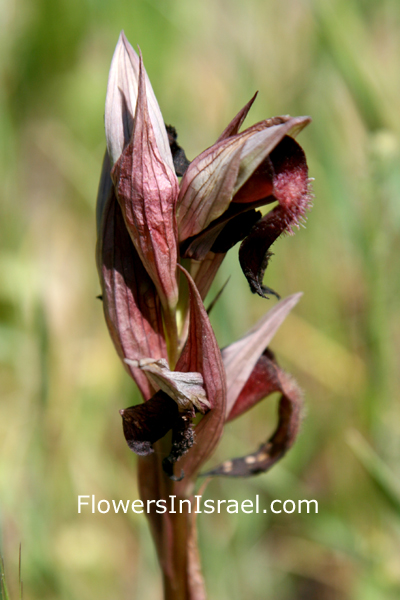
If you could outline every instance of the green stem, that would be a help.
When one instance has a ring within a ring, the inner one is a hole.
[[[168,354],[170,369],[173,370],[175,366],[178,359],[179,353],[179,338],[177,325],[176,318],[176,307],[166,307],[163,312],[164,318],[164,323],[167,345]]]

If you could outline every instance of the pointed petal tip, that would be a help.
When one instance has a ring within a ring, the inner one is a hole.
[[[127,51],[131,51],[135,52],[126,35],[125,34],[124,30],[121,30],[120,34],[119,39],[118,41],[122,43]]]
[[[302,297],[303,296],[303,292],[298,292],[296,293],[286,297],[279,301],[276,305],[277,308],[279,304],[283,307],[281,308],[286,308],[287,315],[295,306],[296,306]]]
[[[302,131],[302,129],[312,122],[312,118],[309,116],[299,116],[301,117],[297,117],[293,118],[293,124],[292,131],[288,134],[292,137],[296,137],[296,135]]]
[[[252,104],[253,103],[257,97],[259,93],[259,90],[256,90],[256,91],[251,99]]]
[[[129,51],[134,51],[130,43],[125,34],[124,30],[121,30],[118,39],[116,46],[116,50],[122,45],[123,49],[129,53]]]
[[[301,298],[304,294],[305,293],[301,291],[296,293],[295,293],[285,298],[284,300],[288,301],[293,302],[293,305],[297,304]]]
[[[259,358],[268,346],[270,342],[281,325],[302,296],[302,292],[298,292],[281,300],[272,307],[255,325],[251,330],[244,335],[241,339],[222,350],[222,354],[225,368],[227,384],[227,414],[229,414],[236,400],[240,394]]]
[[[267,314],[266,317],[268,314],[275,320],[280,324],[286,317],[290,312],[298,303],[303,295],[303,292],[298,292],[282,299],[277,302]]]

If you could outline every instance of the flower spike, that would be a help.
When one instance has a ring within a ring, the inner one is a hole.
[[[311,202],[307,164],[303,150],[292,138],[310,122],[310,118],[285,115],[267,119],[240,131],[257,93],[236,115],[212,145],[191,162],[177,141],[177,131],[164,121],[140,55],[136,54],[122,31],[113,56],[107,88],[105,119],[107,150],[103,162],[96,210],[97,232],[97,260],[105,318],[113,342],[123,364],[141,392],[144,402],[121,410],[123,432],[129,448],[138,455],[139,486],[142,502],[156,503],[157,510],[147,512],[164,576],[165,597],[205,600],[205,591],[199,572],[192,496],[196,477],[217,446],[226,423],[238,417],[273,392],[280,392],[278,424],[273,435],[252,454],[227,461],[206,474],[245,477],[267,471],[294,443],[301,421],[302,395],[293,379],[280,368],[269,346],[272,336],[302,295],[298,293],[279,302],[241,339],[220,351],[203,301],[228,250],[240,241],[239,260],[252,291],[264,296],[273,292],[262,283],[273,242],[283,233],[289,233],[303,221]],[[161,512],[159,502],[166,503],[176,497],[181,509]],[[267,215],[258,209],[274,203]],[[187,514],[182,511],[182,501],[190,506]],[[222,292],[208,305],[210,311]]]

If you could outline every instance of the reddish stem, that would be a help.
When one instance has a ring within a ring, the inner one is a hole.
[[[196,507],[187,492],[192,488],[193,482],[189,480],[184,487],[180,481],[178,490],[177,483],[170,480],[162,470],[161,457],[166,455],[163,447],[166,443],[165,438],[156,444],[154,454],[139,459],[139,486],[141,497],[146,506],[147,500],[166,500],[167,512],[160,514],[155,513],[155,503],[151,505],[151,511],[147,515],[155,544],[160,565],[163,573],[164,595],[164,600],[206,600],[206,594],[201,570],[197,545],[197,537],[194,511]],[[190,499],[191,513],[188,512],[188,501],[181,505],[185,508],[180,512],[180,501]],[[174,496],[175,512],[170,512],[172,495]]]

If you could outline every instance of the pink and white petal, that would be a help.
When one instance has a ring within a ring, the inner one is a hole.
[[[257,169],[270,153],[281,141],[287,135],[307,125],[310,121],[310,117],[279,117],[258,123],[241,133],[218,142],[198,156],[189,166],[182,180],[177,206],[177,219],[180,242],[199,234],[224,213],[235,195]]]
[[[163,160],[159,152],[148,110],[146,92],[146,85],[143,64],[140,58],[139,90],[134,127],[131,140],[114,167],[111,174],[127,228],[136,249],[159,294],[164,308],[170,309],[176,305],[178,294],[176,274],[177,252],[177,242],[175,206],[179,188],[177,177],[174,172]]]
[[[105,126],[108,151],[113,166],[118,159],[131,138],[138,94],[139,72],[139,57],[126,38],[124,32],[121,31],[113,57],[110,69],[107,90],[105,110]],[[149,114],[159,152],[164,162],[173,170],[173,165],[168,138],[162,115],[148,76],[145,73],[147,99]]]
[[[250,376],[261,355],[269,344],[281,324],[289,313],[301,298],[302,293],[297,293],[286,298],[277,303],[248,333],[239,340],[222,350],[222,356],[226,374],[227,388],[227,416],[229,415],[239,395]]]
[[[304,127],[311,122],[311,118],[306,116],[304,117],[298,117],[288,118],[285,122],[270,126],[260,131],[257,131],[245,141],[241,154],[240,168],[233,192],[234,196],[264,160],[283,139],[287,135],[297,134]]]
[[[180,242],[199,233],[226,211],[232,198],[232,194],[239,171],[240,162],[241,146],[244,142],[236,137],[224,140],[205,151],[193,160],[182,179],[177,206],[177,219]]]

